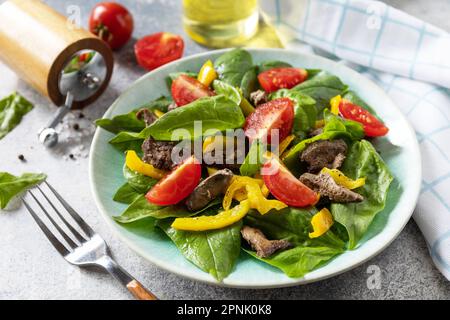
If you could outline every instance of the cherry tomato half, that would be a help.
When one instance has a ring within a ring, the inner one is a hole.
[[[176,204],[191,194],[200,181],[201,175],[201,163],[193,156],[191,156],[170,173],[159,181],[159,182],[150,189],[146,195],[146,199],[150,202],[154,204],[163,206]]]
[[[98,36],[103,40],[108,43],[113,50],[121,48],[130,39],[134,26],[133,19],[129,11],[123,6],[114,2],[102,2],[95,6],[91,13],[89,21],[89,28],[91,32]]]
[[[343,99],[339,105],[339,114],[346,119],[352,120],[358,122],[362,124],[365,132],[365,135],[369,137],[375,137],[384,136],[388,133],[389,129],[381,122],[374,116],[368,111],[361,107],[357,105],[353,104],[347,100]]]
[[[180,36],[165,32],[159,32],[142,38],[136,43],[134,48],[137,61],[144,69],[151,70],[178,59],[183,55],[184,47],[184,41]]]
[[[319,195],[298,180],[293,174],[289,172],[287,168],[282,165],[277,157],[272,156],[263,166],[261,172],[265,184],[273,196],[287,205],[297,207],[304,207],[314,205],[319,199]]]
[[[177,106],[182,106],[192,102],[200,98],[214,95],[214,92],[200,82],[196,79],[183,74],[178,77],[172,82],[171,90],[172,96]]]
[[[258,75],[258,79],[261,86],[267,93],[273,92],[279,89],[285,88],[289,89],[306,80],[308,76],[308,74],[306,70],[299,68],[295,68],[287,67],[285,68],[274,68],[263,72]]]
[[[270,144],[273,132],[271,131],[278,129],[279,131],[279,141],[284,140],[291,132],[293,126],[294,114],[294,104],[290,98],[280,98],[268,102],[260,106],[246,118],[246,122],[244,128],[246,136],[252,141],[256,139],[263,139],[267,136],[267,143]]]

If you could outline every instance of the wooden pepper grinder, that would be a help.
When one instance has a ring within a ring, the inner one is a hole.
[[[40,131],[38,139],[48,147],[56,145],[58,138],[55,127],[70,109],[83,108],[96,100],[106,88],[110,80],[113,69],[113,55],[109,46],[100,39],[86,30],[77,27],[66,18],[39,0],[9,0],[0,5],[0,59],[4,62],[24,80],[42,94],[46,96],[57,106],[63,106],[45,128]]]

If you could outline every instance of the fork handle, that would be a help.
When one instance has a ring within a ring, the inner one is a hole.
[[[141,300],[159,300],[156,296],[135,279],[109,256],[105,256],[96,261],[97,263],[105,269],[116,279],[123,284],[136,299]]]

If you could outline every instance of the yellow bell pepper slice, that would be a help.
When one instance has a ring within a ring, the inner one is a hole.
[[[334,222],[333,217],[329,210],[326,208],[324,208],[321,210],[313,216],[311,220],[311,224],[313,227],[313,232],[308,234],[310,238],[315,238],[319,237],[324,234],[330,229]]]
[[[218,169],[210,167],[207,167],[208,176],[214,175],[218,170]]]
[[[225,194],[223,201],[223,205],[224,209],[228,210],[230,208],[232,200],[235,196],[238,191],[245,190],[247,198],[250,202],[250,207],[257,210],[261,214],[265,214],[273,209],[280,210],[288,206],[281,201],[275,200],[270,200],[266,199],[261,189],[264,185],[264,183],[258,183],[259,180],[248,177],[244,177],[240,176],[233,179],[235,179],[228,188]],[[239,197],[243,197],[240,194]]]
[[[202,216],[186,218],[179,218],[175,219],[171,226],[175,229],[179,230],[194,231],[202,231],[218,229],[226,227],[235,223],[242,219],[249,212],[250,208],[250,202],[247,200],[243,200],[240,204],[236,206],[231,209],[223,211],[213,216]]]
[[[142,161],[134,150],[129,150],[126,154],[126,158],[125,162],[127,167],[131,170],[156,179],[160,179],[165,176],[168,172],[158,169],[149,164],[146,163]]]
[[[352,190],[361,187],[361,186],[365,185],[365,181],[366,179],[365,177],[354,180],[344,175],[340,170],[336,169],[330,169],[325,167],[320,171],[323,173],[329,174],[337,184],[347,188],[348,189]]]
[[[211,60],[209,60],[204,63],[198,75],[197,80],[207,87],[209,87],[212,82],[218,77],[217,73],[214,68],[214,66]]]
[[[157,109],[155,111],[154,109],[154,114],[159,118],[161,118],[165,113]]]
[[[330,100],[331,112],[332,113],[336,115],[340,114],[339,113],[339,106],[342,100],[342,97],[339,95],[337,95]]]

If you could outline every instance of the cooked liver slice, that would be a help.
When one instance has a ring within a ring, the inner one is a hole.
[[[291,246],[289,242],[285,240],[268,240],[261,230],[247,226],[244,226],[241,230],[241,235],[250,245],[256,252],[257,255],[262,258],[266,258],[270,256],[275,252],[279,250],[285,249]]]
[[[323,140],[314,142],[308,145],[305,149],[300,156],[300,160],[308,164],[308,171],[314,173],[320,171],[323,167],[332,168],[339,168],[345,158],[345,155],[347,151],[347,145],[342,139],[338,139],[333,141]],[[338,157],[338,160],[335,159]]]
[[[188,197],[186,201],[186,205],[190,211],[197,211],[204,208],[211,201],[221,194],[225,192],[228,185],[233,177],[233,173],[228,169],[224,169],[218,171],[214,174],[203,180],[194,190]]]
[[[304,173],[299,179],[301,182],[322,196],[328,197],[331,201],[341,203],[356,202],[360,202],[364,200],[363,196],[355,192],[337,184],[329,174],[323,173],[316,175],[309,173]]]

